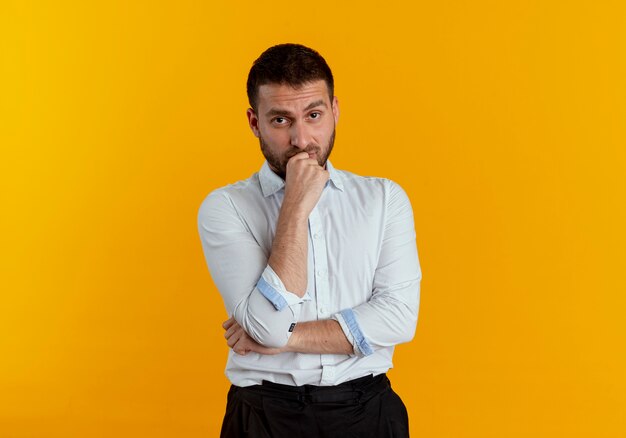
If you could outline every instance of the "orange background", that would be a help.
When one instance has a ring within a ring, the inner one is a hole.
[[[413,203],[423,278],[420,317],[414,342],[398,347],[390,379],[409,409],[412,434],[417,437],[626,437],[626,282],[624,278],[626,235],[626,7],[623,2],[488,1],[462,2],[214,2],[37,2],[4,0],[0,7],[0,203],[1,256],[0,271],[0,437],[217,437],[229,384],[223,374],[227,351],[220,325],[227,315],[205,265],[196,226],[197,207],[211,189],[248,177],[260,167],[263,158],[246,122],[245,80],[251,63],[267,46],[282,42],[300,42],[320,50],[333,69],[342,112],[332,159],[337,168],[394,179],[406,189]]]

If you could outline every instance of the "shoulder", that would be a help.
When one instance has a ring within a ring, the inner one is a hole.
[[[214,213],[222,213],[226,210],[232,210],[236,209],[236,205],[259,196],[262,196],[257,172],[252,175],[248,178],[213,190],[204,198],[200,205],[198,212],[199,217],[210,215]]]
[[[398,198],[402,198],[408,201],[408,197],[405,191],[400,184],[393,180],[385,177],[369,176],[362,176],[349,171],[335,169],[341,177],[341,180],[348,191],[360,193],[383,197],[387,201],[392,201]]]

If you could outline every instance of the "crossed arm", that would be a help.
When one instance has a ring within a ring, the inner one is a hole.
[[[260,344],[250,337],[240,325],[232,317],[221,325],[225,330],[225,336],[228,345],[236,354],[245,355],[251,352],[270,355],[286,352],[321,354],[353,354],[353,348],[347,339],[338,322],[331,320],[301,322],[297,324],[286,346],[277,348],[266,347]]]

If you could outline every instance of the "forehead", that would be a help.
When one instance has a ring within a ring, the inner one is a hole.
[[[324,80],[317,80],[319,81],[309,82],[297,87],[285,84],[279,84],[273,83],[260,85],[258,95],[258,106],[260,112],[274,107],[298,109],[305,106],[312,101],[323,100],[326,104],[330,106],[330,100],[327,85]]]

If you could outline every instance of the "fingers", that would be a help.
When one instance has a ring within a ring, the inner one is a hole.
[[[309,154],[307,152],[303,151],[292,156],[289,160],[289,161],[294,160],[294,161],[309,158]]]
[[[225,335],[227,342],[228,346],[232,348],[242,337],[245,333],[241,327],[238,326],[234,328],[234,330],[227,336]]]
[[[256,351],[257,348],[261,354],[277,354],[275,353],[266,353],[265,350],[270,350],[255,343],[237,322],[234,318],[230,318],[221,325],[225,330],[224,336],[227,340],[227,344],[236,354],[245,356],[252,351]]]
[[[231,318],[222,324],[222,326],[225,330],[224,336],[227,341],[227,345],[231,348],[235,349],[237,344],[247,335],[243,329],[234,319],[235,318]],[[238,348],[239,352],[241,351],[241,348]]]
[[[235,324],[231,326],[225,331],[224,336],[227,339],[231,337],[237,330],[237,329],[241,327],[237,324]]]
[[[248,354],[251,350],[248,348],[243,347],[243,346],[236,345],[233,347],[233,351],[237,354],[244,356]]]
[[[246,355],[251,351],[249,350],[245,350],[233,349],[233,351],[239,355],[245,356]]]
[[[226,330],[236,323],[236,319],[235,321],[234,317],[231,317],[222,324],[222,327]]]
[[[316,159],[311,157],[310,153],[303,151],[292,156],[288,161],[288,167],[291,163],[292,166],[301,164],[304,165],[308,165],[316,167],[321,167]]]
[[[251,350],[250,346],[249,348],[250,341],[246,333],[242,329],[240,334],[238,333],[239,336],[236,342],[231,347],[235,353],[246,356]]]
[[[289,159],[286,170],[287,170],[287,180],[298,180],[304,183],[311,181],[320,179],[324,182],[329,179],[330,175],[328,171],[319,165],[319,163],[315,158],[311,158],[307,152],[300,152]]]

